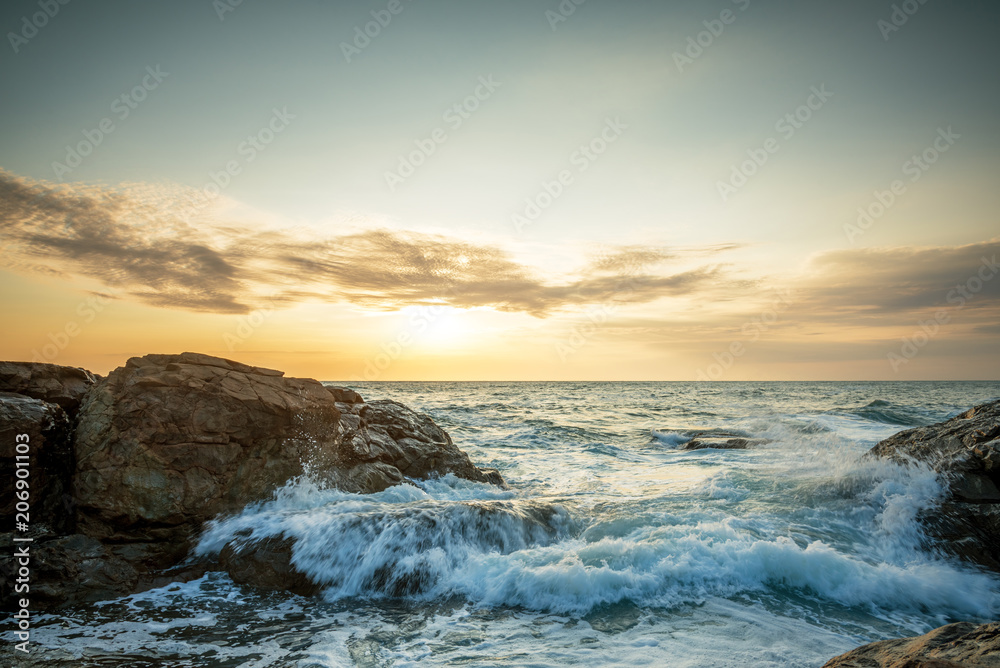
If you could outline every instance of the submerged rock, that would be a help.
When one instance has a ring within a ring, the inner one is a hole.
[[[957,623],[944,626],[918,637],[882,641],[869,644],[837,657],[824,664],[823,668],[1000,668],[1000,623],[995,622],[978,626],[971,623]]]
[[[677,432],[680,436],[673,442],[681,441],[677,446],[677,450],[688,451],[707,449],[746,449],[770,443],[769,439],[749,437],[743,434],[716,429],[690,429]],[[688,441],[682,441],[686,437]],[[668,434],[673,432],[667,430]]]
[[[446,562],[464,559],[470,552],[481,553],[497,552],[505,554],[537,545],[546,545],[566,535],[570,518],[562,507],[534,501],[487,500],[449,503],[435,502],[365,507],[332,516],[298,537],[285,534],[256,535],[252,529],[242,529],[234,533],[219,553],[219,563],[235,582],[268,590],[285,590],[304,595],[316,593],[326,586],[355,586],[354,594],[399,597],[422,593],[436,584],[437,570]],[[293,554],[299,564],[305,564],[308,574],[293,564]]]
[[[885,458],[901,463],[923,462],[941,474],[948,485],[948,496],[939,508],[924,514],[922,519],[942,550],[990,569],[1000,571],[1000,454],[1000,401],[993,401],[973,408],[947,421],[900,432],[874,446],[867,455]]]
[[[226,545],[219,555],[219,564],[230,576],[234,582],[266,590],[285,590],[301,595],[311,595],[317,593],[320,587],[312,582],[307,576],[296,569],[291,563],[294,540],[286,537],[271,537],[253,542],[245,542],[235,541]]]
[[[680,449],[685,450],[716,449],[746,449],[771,442],[765,439],[723,435],[723,436],[712,435],[712,436],[696,437],[681,446]]]

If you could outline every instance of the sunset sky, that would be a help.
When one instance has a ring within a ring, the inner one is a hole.
[[[2,100],[0,107],[0,293],[6,317],[0,357],[84,366],[102,374],[139,354],[193,350],[327,380],[578,380],[997,379],[1000,375],[1000,133],[999,4],[966,0],[805,2],[735,0],[668,2],[604,0],[289,2],[187,0],[171,3],[11,1],[0,7]]]

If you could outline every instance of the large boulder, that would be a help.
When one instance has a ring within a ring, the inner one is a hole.
[[[85,369],[45,363],[2,361],[0,365],[0,391],[13,392],[59,405],[72,417],[76,412],[84,396],[95,383],[97,379],[95,375]]]
[[[17,493],[26,496],[25,502],[30,504],[26,525],[34,529],[42,525],[58,533],[67,533],[73,531],[73,506],[71,494],[71,482],[74,466],[74,460],[71,439],[71,423],[65,411],[57,404],[10,392],[0,392],[0,493],[0,528],[6,532],[15,529],[16,513]],[[26,434],[27,439],[17,438]],[[25,452],[18,453],[18,447]]]
[[[993,401],[973,408],[947,421],[900,432],[874,446],[868,456],[886,458],[901,463],[922,462],[940,473],[948,487],[947,495],[940,507],[928,513],[922,518],[931,536],[936,539],[940,549],[990,569],[1000,571],[1000,401]]]
[[[114,552],[146,573],[172,565],[184,557],[204,521],[264,499],[295,476],[306,474],[351,492],[370,493],[404,481],[404,476],[419,478],[450,473],[474,480],[498,482],[494,477],[479,470],[430,419],[393,402],[366,403],[353,391],[326,387],[312,379],[284,378],[282,373],[196,353],[135,357],[94,386],[81,407],[76,442],[77,464],[75,484],[79,530],[113,545]]]
[[[376,492],[409,479],[449,474],[505,486],[497,470],[479,470],[432,420],[395,402],[367,402],[349,388],[327,387],[312,379],[285,378],[282,372],[195,353],[135,357],[102,379],[82,369],[30,363],[0,363],[0,462],[5,467],[0,484],[0,520],[14,529],[17,434],[29,434],[30,492],[34,603],[43,608],[86,603],[198,576],[214,563],[185,559],[204,522],[266,499],[293,478],[302,475],[356,493]],[[233,545],[223,559],[237,578],[242,567],[250,580],[305,592],[313,586],[306,581],[296,584],[296,574],[281,564],[290,546],[275,540],[256,548],[252,560]],[[0,605],[9,606],[12,593],[10,564],[0,569]],[[13,534],[0,534],[0,547],[13,545]]]
[[[146,565],[154,568],[168,566],[186,553],[189,541],[205,520],[264,498],[310,464],[320,470],[336,465],[336,442],[339,413],[327,390],[316,380],[284,378],[283,373],[198,354],[186,353],[179,355],[151,355],[133,359],[114,371],[88,394],[82,406],[77,431],[77,468],[75,483],[79,524],[84,533],[115,543],[153,543],[163,559]]]
[[[869,644],[837,657],[824,664],[823,668],[1000,668],[1000,623],[995,622],[978,626],[971,623],[957,623],[944,626],[918,637],[882,641]]]

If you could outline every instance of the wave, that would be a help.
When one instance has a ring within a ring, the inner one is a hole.
[[[650,434],[652,442],[658,443],[674,449],[689,442],[695,438],[704,439],[713,439],[746,438],[754,436],[748,430],[729,428],[725,429],[705,428],[687,428],[689,429],[651,430]]]
[[[903,481],[883,483],[869,492],[884,507],[875,524],[895,550],[852,551],[819,540],[807,541],[773,533],[767,524],[700,509],[676,512],[665,518],[653,513],[623,519],[605,529],[587,529],[562,506],[536,499],[500,498],[482,485],[451,479],[417,486],[405,485],[364,497],[297,483],[270,502],[248,508],[242,514],[211,523],[196,549],[199,554],[215,554],[231,540],[250,542],[278,534],[295,539],[291,563],[323,588],[326,599],[399,597],[425,601],[460,597],[480,607],[504,606],[564,614],[584,614],[599,606],[628,601],[647,607],[669,607],[785,587],[822,602],[892,612],[924,612],[961,617],[994,615],[1000,608],[996,579],[911,550],[914,502],[902,503],[907,494]],[[721,481],[699,493],[738,500],[741,495]]]
[[[844,408],[831,411],[831,413],[857,417],[883,424],[911,427],[924,425],[934,421],[926,413],[914,408],[884,400],[876,399],[863,406]]]
[[[651,435],[652,440],[671,448],[676,448],[692,440],[693,436],[674,431],[662,431],[652,430]]]

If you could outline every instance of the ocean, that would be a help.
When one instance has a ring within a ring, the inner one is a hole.
[[[197,550],[211,554],[238,531],[295,536],[297,566],[327,587],[319,598],[257,592],[236,586],[222,572],[101,604],[91,610],[42,615],[34,624],[35,651],[24,665],[113,666],[383,667],[388,666],[818,666],[833,656],[873,640],[919,634],[951,621],[993,621],[1000,610],[1000,579],[938,553],[927,545],[916,516],[940,501],[944,486],[930,469],[862,458],[872,444],[900,430],[946,419],[978,403],[1000,397],[1000,382],[557,382],[353,383],[367,400],[391,398],[432,416],[477,465],[499,467],[511,490],[445,477],[362,496],[319,487],[307,477],[292,482],[267,501],[208,526]],[[769,441],[747,450],[679,450],[692,431],[721,430]]]

